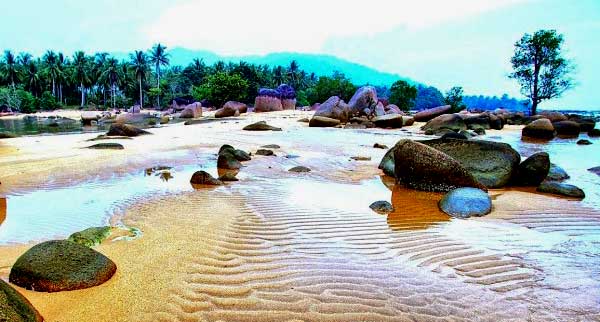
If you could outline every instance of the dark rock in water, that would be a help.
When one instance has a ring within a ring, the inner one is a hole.
[[[388,214],[395,211],[393,210],[395,210],[393,206],[387,201],[374,201],[369,207],[374,211],[377,213],[382,214]]]
[[[334,127],[340,124],[340,120],[321,116],[313,116],[310,121],[309,123],[309,127]]]
[[[552,124],[557,134],[558,135],[562,136],[575,137],[579,136],[580,132],[580,125],[577,123],[573,121],[559,121],[552,123]]]
[[[290,159],[295,159],[301,157],[298,155],[292,154],[288,154],[284,156],[285,158]]]
[[[600,176],[600,166],[596,167],[594,167],[587,170],[595,174]]]
[[[589,131],[588,132],[588,136],[591,137],[600,137],[600,129],[593,129]]]
[[[54,240],[41,243],[30,249],[17,259],[11,270],[9,278],[10,282],[27,289],[44,292],[55,292],[88,288],[102,284],[111,278],[117,269],[116,264],[102,254],[88,247],[66,240]]]
[[[223,182],[230,182],[239,181],[239,180],[233,173],[229,172],[225,172],[225,173],[220,176],[219,176],[218,180],[222,181]]]
[[[79,232],[74,233],[68,237],[68,240],[85,246],[90,247],[100,244],[107,238],[110,236],[112,228],[108,226],[104,226],[102,227],[92,227]]]
[[[275,144],[270,144],[266,145],[260,147],[262,148],[271,149],[280,149],[281,147],[279,145]]]
[[[217,161],[217,167],[223,169],[231,169],[236,170],[241,168],[242,166],[241,162],[238,160],[234,152],[236,150],[230,149],[226,149],[219,153]]]
[[[472,132],[463,130],[464,131],[460,131],[459,133],[468,139],[472,138],[477,136],[478,135]]]
[[[445,114],[436,117],[427,122],[421,129],[425,131],[430,130],[434,131],[434,133],[444,129],[451,130],[455,132],[458,132],[462,130],[466,130],[467,128],[465,124],[463,119],[457,114]]]
[[[100,143],[87,147],[90,149],[105,149],[122,150],[124,149],[123,145],[122,145],[118,143]]]
[[[474,216],[480,217],[489,214],[492,208],[492,204],[491,199],[485,191],[475,188],[466,187],[455,189],[447,193],[439,202],[439,208],[448,215],[459,218],[468,218]]]
[[[475,140],[436,139],[419,142],[445,153],[456,160],[475,177],[477,181],[489,188],[499,188],[504,186],[509,183],[520,162],[520,155],[509,144],[480,140]]]
[[[352,97],[348,103],[348,107],[349,106],[352,113],[358,115],[362,113],[364,109],[370,108],[374,108],[378,101],[376,89],[372,86],[363,86],[358,89]]]
[[[371,157],[359,156],[352,156],[350,159],[357,161],[370,161],[371,159]]]
[[[231,145],[226,144],[222,146],[221,146],[218,153],[219,155],[227,153],[233,155],[236,160],[241,162],[245,161],[249,161],[251,160],[251,156],[246,152],[242,150],[233,148]]]
[[[14,134],[7,132],[0,132],[0,139],[4,139],[15,138],[16,136]]]
[[[514,180],[513,180],[516,185],[529,186],[537,186],[543,181],[547,178],[550,168],[550,161],[548,153],[544,152],[539,152],[534,154],[521,163],[518,168],[514,176]]]
[[[320,105],[316,110],[314,114],[314,117],[318,116],[336,119],[343,123],[347,122],[351,114],[352,114],[349,106],[342,100],[337,96],[332,96]]]
[[[42,322],[43,318],[39,313],[27,299],[7,283],[0,279],[0,321],[13,322]]]
[[[424,110],[419,112],[414,115],[414,120],[418,122],[425,122],[430,120],[436,117],[450,112],[452,108],[451,105],[443,105],[445,106],[441,106],[429,109]]]
[[[562,181],[570,178],[570,177],[564,169],[557,165],[551,162],[549,171],[547,176],[545,180],[552,181]]]
[[[296,166],[294,167],[289,169],[288,171],[290,172],[303,173],[310,172],[311,170],[310,168],[303,166]]]
[[[190,183],[200,185],[220,185],[224,184],[219,180],[213,177],[208,173],[204,171],[196,171],[192,176],[190,180]]]
[[[387,176],[395,177],[395,171],[394,152],[394,148],[388,150],[380,162],[378,168],[382,170],[383,170],[384,174],[389,175]]]
[[[383,128],[401,128],[403,125],[403,116],[399,114],[386,114],[384,115],[375,117],[372,121],[375,125],[376,127]]]
[[[481,128],[477,128],[473,131],[478,135],[485,135],[486,133],[485,129]]]
[[[138,128],[132,125],[127,124],[115,123],[117,124],[112,124],[109,130],[106,134],[108,136],[118,136],[135,137],[141,135],[151,134],[151,133],[144,130]]]
[[[444,140],[451,139],[467,140],[468,139],[464,134],[460,133],[452,132],[447,132],[449,133],[445,133],[440,139]]]
[[[243,128],[243,130],[250,131],[280,131],[283,129],[269,125],[264,121],[260,121],[255,123],[248,125]]]
[[[490,115],[482,113],[483,114],[465,115],[461,115],[468,129],[472,130],[479,129],[489,129],[491,128],[490,123]]]
[[[592,142],[586,139],[581,139],[576,142],[576,144],[581,145],[591,145],[592,143]]]
[[[268,149],[258,149],[255,154],[257,155],[266,156],[273,156],[275,155],[273,151]]]
[[[473,187],[488,190],[485,186],[480,183],[460,163],[448,155],[427,145],[417,142],[409,140],[400,140],[393,149],[394,150],[395,172],[396,179],[405,185],[415,189],[429,191],[447,191],[461,187]],[[455,141],[466,142],[461,140]]]
[[[375,143],[373,147],[374,148],[384,149],[388,149],[388,146],[383,144]]]
[[[522,136],[525,137],[535,138],[542,139],[552,139],[557,134],[552,124],[549,119],[541,118],[543,119],[538,119],[525,126],[522,130]]]
[[[573,185],[558,182],[550,181],[544,181],[538,186],[537,191],[540,192],[553,194],[565,196],[574,198],[581,199],[585,198],[585,194],[583,190]]]

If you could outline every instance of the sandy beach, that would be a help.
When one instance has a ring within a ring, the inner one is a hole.
[[[48,321],[479,321],[589,321],[600,320],[597,240],[591,237],[600,233],[600,212],[583,203],[523,189],[489,190],[495,205],[490,216],[467,220],[452,220],[438,209],[440,194],[418,192],[395,185],[376,167],[387,150],[372,148],[375,142],[391,147],[401,138],[424,139],[419,123],[401,130],[314,129],[297,120],[311,116],[310,112],[286,111],[245,115],[197,125],[172,124],[148,129],[153,135],[101,142],[118,142],[126,148],[117,151],[86,149],[100,133],[30,136],[0,140],[0,197],[6,197],[1,218],[11,216],[11,196],[80,185],[84,183],[123,180],[157,165],[170,165],[176,178],[178,169],[196,168],[216,174],[216,152],[224,143],[252,153],[267,143],[279,145],[274,157],[256,156],[241,169],[238,181],[216,188],[193,189],[188,184],[173,193],[141,194],[119,200],[109,220],[112,225],[138,228],[143,234],[133,240],[108,240],[94,248],[117,263],[117,274],[104,284],[88,289],[47,294],[18,288]],[[35,243],[30,242],[0,246],[0,278],[7,280],[13,262]],[[242,132],[243,126],[261,120],[284,130],[280,132]],[[379,199],[390,200],[396,210],[388,216],[376,214],[367,205]],[[489,130],[487,137],[520,132],[520,126],[508,126],[502,131]],[[305,174],[290,173],[288,169],[299,164],[314,170]],[[353,156],[370,157],[367,161],[352,161]],[[69,110],[63,116],[74,117]]]

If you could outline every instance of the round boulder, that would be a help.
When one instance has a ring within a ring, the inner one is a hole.
[[[191,185],[192,184],[201,185],[221,185],[224,183],[223,182],[213,177],[208,173],[204,171],[196,171],[192,176],[190,180]]]
[[[556,133],[554,128],[552,124],[549,120],[545,118],[541,118],[536,120],[525,126],[522,130],[522,136],[525,137],[535,138],[542,139],[553,139]]]
[[[42,322],[43,318],[27,299],[12,287],[1,279],[0,280],[0,321],[15,322]]]
[[[272,126],[266,123],[266,121],[258,121],[260,122],[253,123],[244,127],[243,130],[250,131],[280,131],[283,129],[276,127]]]
[[[544,181],[538,186],[537,191],[540,192],[554,194],[568,197],[572,198],[581,199],[585,198],[585,194],[583,190],[573,185],[552,181]]]
[[[425,122],[430,120],[436,117],[450,112],[452,108],[451,105],[443,105],[445,106],[441,106],[429,109],[423,110],[415,114],[414,117],[415,121],[420,122]]]
[[[132,125],[127,124],[115,123],[117,124],[112,124],[109,130],[106,134],[108,136],[117,136],[134,137],[142,135],[150,134],[151,133],[141,129],[140,129]]]
[[[424,126],[421,127],[421,130],[426,131],[432,131],[436,133],[446,129],[451,131],[458,132],[462,130],[466,130],[467,128],[463,119],[460,115],[456,114],[445,114],[436,117],[427,122]]]
[[[340,124],[340,120],[327,117],[319,116],[313,116],[310,121],[309,123],[309,127],[334,127]]]
[[[447,193],[440,201],[438,205],[441,210],[452,217],[461,218],[468,218],[474,216],[478,217],[486,215],[490,213],[492,208],[492,204],[491,199],[485,191],[475,188],[466,187],[455,189]]]
[[[19,257],[13,266],[9,276],[9,281],[14,284],[30,290],[46,292],[55,292],[88,288],[102,284],[113,276],[117,269],[116,264],[102,254],[88,247],[66,240],[53,240],[36,245]]]
[[[580,126],[577,122],[571,121],[560,121],[552,123],[553,126],[556,131],[557,135],[571,137],[575,137],[579,136],[580,132]]]
[[[332,96],[324,102],[318,106],[313,116],[318,116],[330,118],[339,120],[340,122],[345,123],[349,120],[351,114],[350,107],[342,100],[337,96]]]
[[[383,114],[385,115],[378,116],[372,119],[372,121],[375,125],[376,126],[380,128],[401,128],[403,125],[403,116],[399,114]]]
[[[514,183],[518,185],[525,186],[537,186],[543,181],[547,178],[550,168],[550,159],[548,153],[544,152],[539,152],[532,155],[520,164],[514,176]]]
[[[376,89],[372,86],[363,86],[358,89],[355,93],[350,100],[348,104],[352,113],[357,115],[362,113],[366,109],[374,108],[378,101]]]
[[[388,214],[392,212],[394,212],[394,207],[387,201],[374,201],[369,207],[375,212],[381,214]]]

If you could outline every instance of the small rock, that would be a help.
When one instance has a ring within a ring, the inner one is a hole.
[[[596,167],[590,168],[587,170],[595,174],[600,176],[600,166]]]
[[[377,213],[382,214],[388,214],[395,211],[394,207],[387,201],[375,201],[369,206],[371,209]]]
[[[144,135],[151,134],[151,133],[128,124],[116,123],[117,124],[112,124],[109,130],[106,134],[108,136],[118,136],[135,137],[140,135]]]
[[[204,171],[196,171],[192,176],[190,180],[190,183],[194,184],[203,185],[220,185],[224,184],[220,180],[216,179],[206,172]]]
[[[287,170],[291,172],[302,173],[311,172],[311,169],[307,167],[303,166],[297,166]]]
[[[553,194],[565,196],[574,198],[581,199],[585,198],[585,194],[583,190],[573,185],[551,181],[543,181],[537,189],[538,192],[548,193]]]
[[[307,118],[302,118],[297,121],[298,122],[308,123],[311,121]]]
[[[88,147],[90,149],[104,149],[119,150],[123,150],[124,148],[125,147],[121,144],[117,143],[99,143]]]
[[[581,139],[576,142],[579,145],[591,145],[592,143],[592,142],[586,139]]]
[[[474,216],[480,217],[486,215],[491,212],[492,206],[491,198],[489,196],[486,192],[480,189],[467,187],[452,190],[449,192],[440,200],[439,205],[440,209],[447,214],[453,217],[462,218],[468,218]]]
[[[374,148],[385,149],[389,149],[387,145],[376,143],[375,143],[373,147]]]
[[[270,144],[266,145],[260,147],[262,148],[271,149],[278,149],[282,148],[278,145],[274,144]]]
[[[248,125],[243,128],[243,130],[250,131],[282,131],[282,129],[269,125],[264,121],[260,121],[255,123]]]
[[[218,177],[220,178],[217,179],[223,182],[230,182],[239,181],[239,180],[234,174],[230,172],[227,172]]]
[[[88,247],[92,247],[101,243],[111,235],[112,228],[108,226],[101,227],[92,227],[79,232],[74,233],[68,237],[68,240]]]
[[[371,159],[371,157],[359,156],[352,156],[351,159],[357,161],[370,161]]]
[[[272,150],[266,149],[258,149],[255,154],[257,155],[266,156],[274,156],[274,152]]]
[[[309,127],[334,127],[338,125],[340,125],[340,120],[321,116],[313,116],[309,123]]]

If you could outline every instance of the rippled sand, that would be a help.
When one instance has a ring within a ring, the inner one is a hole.
[[[600,251],[600,213],[577,202],[521,191],[493,190],[494,212],[487,217],[469,220],[452,220],[437,209],[440,194],[415,192],[380,177],[376,165],[385,151],[371,148],[374,142],[392,145],[401,135],[379,130],[368,132],[325,129],[306,131],[294,120],[305,115],[300,112],[287,112],[198,126],[176,126],[151,130],[155,135],[122,142],[127,149],[117,152],[79,150],[92,135],[65,135],[60,146],[54,146],[58,137],[18,138],[8,143],[19,146],[21,153],[0,158],[0,178],[5,192],[22,192],[41,186],[49,188],[89,180],[91,176],[109,177],[162,162],[174,164],[196,159],[201,164],[225,142],[250,151],[263,144],[280,144],[279,157],[256,157],[242,169],[246,179],[227,186],[165,195],[141,196],[125,201],[113,221],[142,229],[143,235],[136,240],[106,242],[96,248],[118,263],[118,273],[106,284],[86,290],[47,294],[21,290],[49,321],[509,321],[600,321]],[[30,245],[0,246],[0,277],[6,278],[12,263]],[[238,130],[245,124],[266,116],[271,124],[293,130],[288,133],[245,133]],[[396,210],[388,216],[377,215],[368,208],[370,202],[381,199],[391,200]],[[310,174],[292,174],[286,170],[299,163],[313,168]],[[372,161],[360,162],[349,160],[350,155],[372,156]],[[419,137],[414,127],[403,136]],[[301,158],[281,158],[286,154],[298,154]]]

